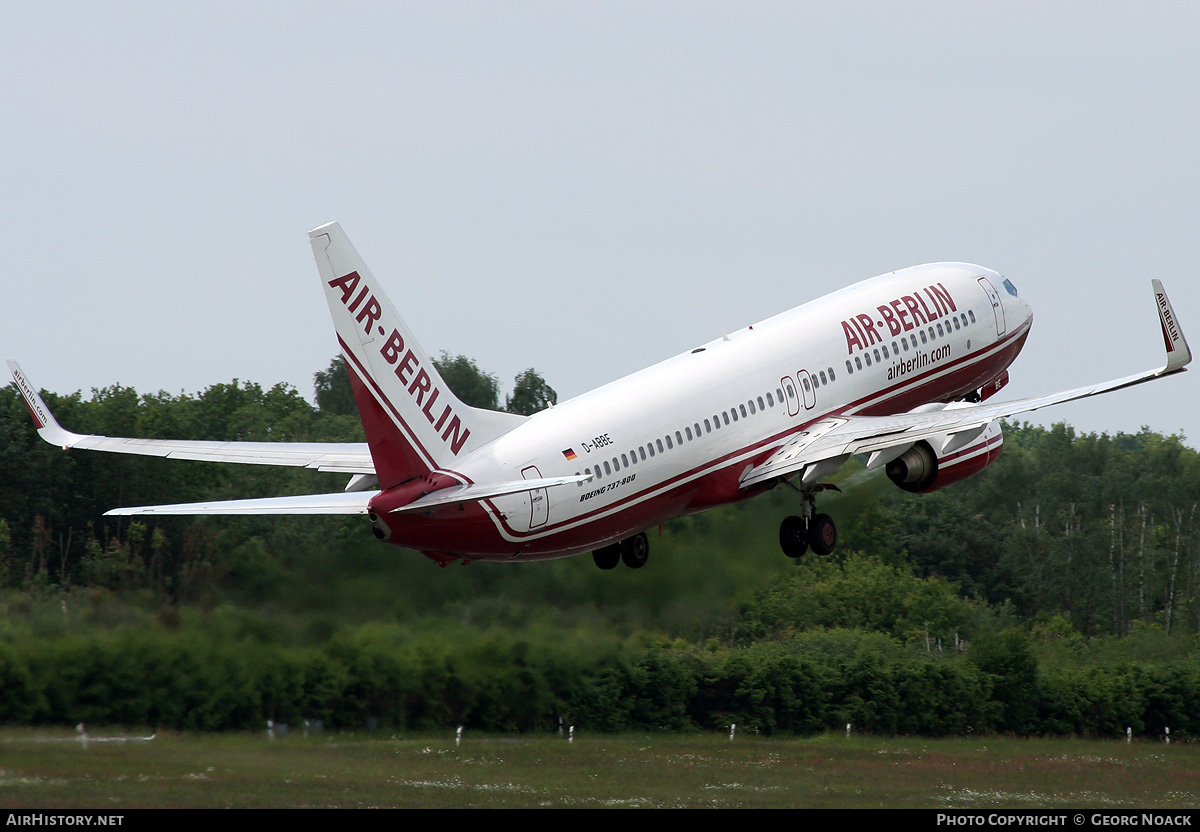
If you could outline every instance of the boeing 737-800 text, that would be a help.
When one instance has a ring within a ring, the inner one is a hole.
[[[79,435],[63,429],[15,363],[8,364],[43,439],[58,446],[189,459],[305,467],[353,475],[342,493],[112,509],[108,514],[366,514],[378,539],[420,551],[442,564],[458,560],[536,560],[591,551],[600,568],[644,565],[649,547],[644,529],[675,517],[742,500],[784,483],[798,492],[799,513],[781,523],[780,543],[787,556],[832,552],[837,538],[834,521],[814,508],[824,480],[857,453],[906,491],[933,491],[980,470],[997,458],[1003,441],[998,419],[1176,374],[1190,361],[1190,351],[1162,285],[1151,281],[1168,359],[1161,369],[1047,396],[993,403],[1031,329],[1032,309],[1010,281],[990,269],[963,263],[939,263],[905,268],[845,288],[527,417],[472,408],[456,398],[336,222],[310,231],[311,244],[368,441],[364,444],[175,441]]]

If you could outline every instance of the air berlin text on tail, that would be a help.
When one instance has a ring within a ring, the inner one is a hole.
[[[386,338],[379,352],[388,364],[394,366],[394,373],[407,390],[435,431],[441,431],[440,438],[449,446],[452,453],[458,455],[470,433],[448,403],[444,404],[438,416],[435,404],[441,395],[439,389],[433,385],[429,373],[419,365],[419,360],[411,348],[406,350],[403,336],[394,328],[387,334],[385,327],[376,324],[376,333]],[[329,286],[341,289],[343,305],[353,314],[357,312],[355,320],[362,325],[364,335],[370,335],[372,327],[382,317],[382,309],[375,297],[370,294],[370,287],[365,285],[355,294],[361,279],[358,272],[351,272],[343,276],[329,281]]]

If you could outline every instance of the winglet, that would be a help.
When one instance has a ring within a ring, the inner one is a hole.
[[[1158,375],[1164,375],[1180,371],[1191,361],[1191,353],[1186,340],[1161,281],[1152,278],[1152,285],[1155,297],[1167,354],[1167,363]]]
[[[15,361],[8,359],[7,365],[31,415],[38,433],[47,442],[66,449],[83,437],[63,429],[58,423],[36,389],[27,379]]]

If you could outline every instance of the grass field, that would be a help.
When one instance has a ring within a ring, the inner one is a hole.
[[[144,807],[607,807],[619,808],[872,807],[1047,809],[1192,809],[1200,804],[1200,745],[990,738],[940,740],[828,736],[800,739],[729,738],[717,735],[633,735],[577,737],[573,744],[558,738],[466,736],[458,747],[451,736],[397,736],[324,733],[309,737],[293,735],[270,740],[265,733],[210,735],[160,733],[150,742],[96,742],[94,738],[121,736],[123,731],[92,729],[93,740],[84,748],[68,730],[0,729],[0,807],[45,809],[86,808],[105,810]]]

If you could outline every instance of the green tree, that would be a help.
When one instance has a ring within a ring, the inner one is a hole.
[[[528,416],[557,404],[557,393],[533,367],[520,372],[516,377],[512,394],[506,397],[505,408],[508,412]]]
[[[343,356],[336,356],[331,360],[328,369],[314,373],[315,398],[319,411],[324,415],[359,415],[345,362]]]
[[[474,360],[463,355],[451,356],[443,350],[439,357],[433,360],[435,366],[456,396],[466,404],[483,409],[499,410],[499,384],[495,375],[482,371]]]
[[[993,727],[999,731],[1019,733],[1030,733],[1036,729],[1041,693],[1039,683],[1037,663],[1026,636],[1018,630],[1007,629],[997,633],[984,633],[970,645],[969,660],[981,671],[991,677],[993,702],[996,709]]]

